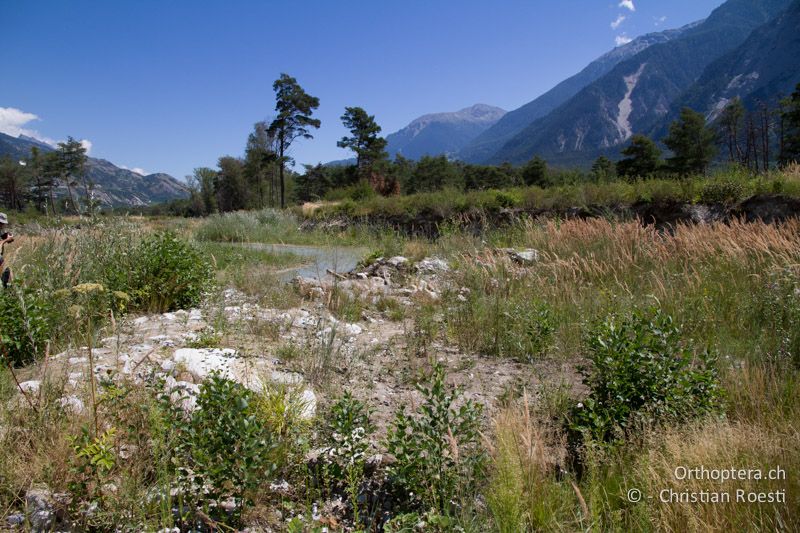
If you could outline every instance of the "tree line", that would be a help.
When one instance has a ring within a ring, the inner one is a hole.
[[[320,120],[313,116],[321,101],[305,91],[295,78],[283,73],[273,84],[276,102],[274,118],[256,123],[247,139],[243,157],[220,156],[216,168],[199,167],[187,179],[191,197],[153,210],[175,214],[198,216],[218,212],[286,206],[288,202],[296,203],[348,197],[357,200],[372,195],[414,194],[451,188],[461,190],[490,189],[535,185],[543,187],[586,180],[641,179],[653,176],[681,176],[705,174],[720,152],[730,162],[757,173],[800,160],[800,83],[792,94],[772,108],[762,102],[749,111],[738,98],[728,103],[710,124],[705,116],[686,107],[661,141],[671,154],[665,159],[658,144],[646,135],[636,134],[621,152],[622,158],[615,162],[604,156],[595,160],[588,175],[580,171],[549,168],[545,160],[537,156],[523,165],[476,165],[450,160],[444,156],[426,156],[415,162],[398,155],[391,161],[386,151],[387,144],[374,117],[361,107],[346,107],[340,120],[350,133],[336,143],[354,153],[355,165],[305,165],[302,173],[292,170],[291,148],[298,139],[313,139],[313,131],[321,126]],[[34,147],[29,156],[20,162],[7,157],[0,159],[0,205],[17,210],[32,205],[46,214],[94,212],[97,208],[92,183],[86,178],[86,153],[81,143],[71,137],[46,154]]]
[[[66,141],[59,143],[54,151],[44,151],[33,145],[28,156],[22,159],[16,159],[6,155],[0,158],[0,203],[4,208],[20,210],[30,206],[47,215],[93,213],[99,206],[94,194],[94,185],[87,175],[86,170],[87,155],[85,147],[80,142],[69,136]]]
[[[452,188],[460,190],[493,189],[531,185],[544,187],[587,180],[640,179],[656,176],[704,175],[721,154],[730,162],[754,172],[765,172],[775,165],[782,166],[800,159],[800,86],[773,109],[760,102],[754,110],[747,110],[740,99],[732,100],[710,124],[705,116],[688,108],[683,109],[661,142],[670,155],[665,157],[658,143],[645,135],[635,134],[621,152],[622,158],[615,162],[603,155],[594,161],[588,174],[580,171],[549,168],[545,160],[537,156],[523,165],[475,165],[451,160],[444,156],[426,156],[415,162],[398,154],[391,161],[386,151],[386,142],[374,117],[361,107],[346,107],[341,119],[350,134],[338,141],[337,146],[351,150],[355,157],[355,165],[305,165],[302,172],[289,171],[288,149],[297,138],[312,139],[311,129],[319,128],[320,122],[312,117],[320,100],[307,94],[292,77],[283,74],[275,83],[277,117],[271,123],[257,122],[247,142],[244,158],[221,157],[217,169],[197,168],[192,179],[195,214],[270,206],[285,206],[287,200],[295,203],[348,197],[357,200],[373,195],[411,194]]]

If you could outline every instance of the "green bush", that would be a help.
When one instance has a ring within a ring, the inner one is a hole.
[[[354,184],[340,188],[331,190],[325,195],[325,199],[329,201],[339,201],[349,199],[358,202],[374,198],[377,194],[368,181],[362,180]]]
[[[252,503],[253,491],[267,480],[278,467],[274,462],[275,439],[270,426],[261,419],[256,394],[237,383],[214,374],[200,386],[196,409],[190,416],[183,416],[179,410],[171,408],[174,418],[172,423],[180,436],[176,451],[179,478],[184,489],[184,497],[190,500],[194,499],[197,507],[204,508],[211,517],[235,524],[239,520],[243,505]],[[226,517],[218,505],[231,496],[238,503],[232,517]]]
[[[390,481],[401,492],[401,499],[409,509],[431,509],[446,515],[451,515],[461,497],[467,496],[475,487],[483,475],[485,454],[480,444],[480,420],[482,405],[469,400],[461,401],[461,392],[445,385],[445,369],[438,363],[429,378],[429,384],[418,384],[417,389],[424,399],[414,415],[406,414],[404,407],[397,411],[386,438],[387,451],[396,459],[387,469]]]
[[[618,439],[619,435],[644,425],[653,426],[714,412],[720,409],[722,394],[714,358],[705,350],[695,357],[689,347],[682,342],[680,328],[673,323],[672,317],[657,310],[645,312],[637,311],[625,317],[612,316],[595,326],[588,335],[586,346],[591,366],[582,368],[583,382],[589,389],[589,396],[571,410],[570,429],[599,442],[610,442]]]
[[[353,522],[356,526],[360,525],[361,494],[367,455],[370,445],[370,437],[373,431],[373,427],[370,421],[370,411],[364,403],[352,397],[347,391],[331,408],[324,430],[326,445],[322,450],[321,458],[322,478],[326,486],[335,490],[340,489],[344,490],[353,513]]]
[[[700,192],[700,202],[708,204],[721,204],[728,205],[736,203],[746,195],[745,186],[743,182],[730,179],[718,179],[707,183],[702,188]]]
[[[212,271],[209,263],[195,247],[180,239],[172,233],[165,232],[144,241],[135,251],[136,263],[128,293],[132,295],[135,307],[152,312],[161,312],[197,306],[212,283]]]
[[[54,320],[54,309],[50,301],[34,290],[17,286],[4,290],[0,290],[0,358],[7,357],[9,363],[13,366],[21,366],[34,361],[37,355],[44,353],[45,346],[50,337]]]

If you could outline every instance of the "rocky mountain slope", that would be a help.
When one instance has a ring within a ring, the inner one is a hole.
[[[761,101],[774,106],[779,99],[791,93],[800,81],[800,0],[795,0],[788,10],[754,31],[742,45],[709,65],[698,80],[673,106],[673,115],[685,106],[705,113],[709,121],[713,121],[730,101],[740,97],[747,108],[752,109]]]
[[[745,42],[753,31],[786,10],[791,0],[728,0],[701,23],[686,29],[679,37],[649,47],[619,63],[607,73],[585,87],[561,106],[530,124],[484,162],[492,163],[509,162],[522,163],[537,154],[553,163],[586,165],[599,154],[616,154],[634,132],[652,131],[669,118],[675,103],[704,73],[713,62],[735,50]]]
[[[188,192],[187,186],[166,173],[157,173],[142,175],[130,170],[121,168],[106,160],[89,157],[86,165],[87,177],[95,186],[94,194],[104,206],[143,206],[186,197]],[[15,137],[0,133],[0,156],[8,155],[17,160],[29,156],[32,147],[38,147],[42,152],[52,151],[53,147],[25,136]],[[63,186],[59,188],[59,194],[66,194]],[[80,186],[76,192],[81,193]]]
[[[673,29],[641,36],[626,44],[615,48],[591,63],[577,74],[565,80],[532,101],[506,114],[495,124],[479,135],[458,153],[458,159],[472,163],[479,163],[489,158],[534,121],[546,115],[568,100],[585,87],[610,71],[619,63],[637,54],[653,45],[663,43],[679,37],[686,31],[699,24],[701,21],[677,29]]]
[[[454,112],[435,113],[422,116],[414,120],[407,126],[398,131],[387,136],[387,150],[391,158],[400,153],[407,158],[416,160],[425,155],[455,155],[477,136],[492,126],[505,115],[505,111],[499,108],[483,104],[476,105]]]

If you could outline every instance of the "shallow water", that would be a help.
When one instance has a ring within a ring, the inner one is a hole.
[[[355,268],[357,264],[368,252],[367,248],[357,247],[278,244],[254,243],[243,243],[242,246],[259,250],[264,250],[274,253],[291,253],[307,259],[305,263],[296,267],[280,270],[279,275],[281,279],[288,281],[298,276],[309,278],[323,279],[331,277],[328,270],[341,273],[347,272]]]

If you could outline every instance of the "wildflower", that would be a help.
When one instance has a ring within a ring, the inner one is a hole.
[[[88,294],[96,292],[101,292],[105,291],[105,287],[101,284],[97,283],[83,283],[73,287],[73,292],[80,294]]]
[[[120,291],[114,291],[113,294],[114,297],[121,302],[125,303],[129,302],[131,298],[130,297],[127,293]]]
[[[72,292],[68,289],[59,289],[54,292],[53,295],[56,298],[63,298],[68,297],[71,293]]]

